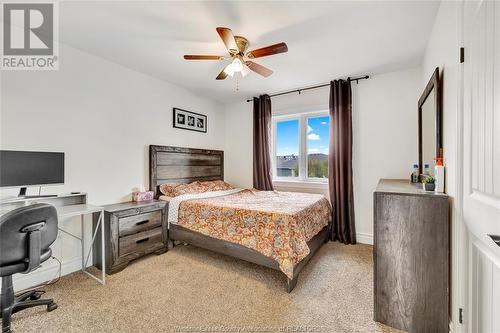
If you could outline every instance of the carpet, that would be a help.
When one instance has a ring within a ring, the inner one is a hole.
[[[181,245],[162,255],[150,255],[131,263],[125,270],[107,277],[107,283],[104,287],[80,272],[65,276],[56,284],[47,288],[44,297],[53,297],[59,306],[55,311],[47,313],[44,307],[25,310],[13,315],[13,332],[350,332],[401,332],[373,321],[373,270],[372,247],[368,245],[347,245],[331,242],[324,245],[301,272],[296,287],[291,294],[286,293],[284,274],[246,262],[187,245]]]

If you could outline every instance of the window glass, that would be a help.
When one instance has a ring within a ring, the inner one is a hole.
[[[318,117],[311,117],[307,118],[307,178],[328,178],[328,163],[329,141],[329,132],[330,120],[329,116],[322,116]]]
[[[276,126],[275,144],[276,154],[276,177],[299,177],[299,120],[297,119],[290,120],[277,121]]]

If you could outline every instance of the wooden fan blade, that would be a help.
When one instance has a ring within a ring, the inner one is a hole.
[[[227,79],[225,78],[229,75],[225,72],[225,70],[229,65],[225,66],[224,68],[219,74],[216,78],[216,80],[222,80]]]
[[[184,55],[184,59],[187,60],[224,60],[224,56],[206,55]]]
[[[234,37],[231,29],[223,27],[217,27],[216,29],[223,42],[230,53],[238,53],[239,51]]]
[[[287,44],[283,42],[281,43],[280,43],[261,48],[254,50],[248,52],[247,55],[248,58],[258,58],[272,55],[287,52],[288,50]]]
[[[273,72],[273,71],[263,66],[258,64],[251,61],[246,61],[245,63],[248,67],[251,70],[265,77],[266,77],[270,76]]]

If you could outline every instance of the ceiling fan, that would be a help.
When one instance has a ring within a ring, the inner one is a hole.
[[[231,63],[225,66],[225,67],[216,78],[216,80],[224,80],[228,76],[233,77],[235,73],[240,73],[244,78],[251,70],[265,77],[270,76],[273,72],[273,71],[248,59],[259,58],[276,54],[287,52],[289,47],[284,42],[253,50],[245,53],[249,45],[248,41],[245,37],[239,36],[233,36],[231,29],[223,27],[217,27],[216,30],[227,48],[230,57],[211,55],[184,55],[184,60],[219,60],[232,59]]]

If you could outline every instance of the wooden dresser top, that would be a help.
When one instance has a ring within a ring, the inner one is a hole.
[[[444,193],[437,193],[433,191],[427,191],[423,190],[421,183],[412,183],[408,180],[402,179],[380,179],[380,180],[375,191],[377,193],[390,193],[407,195],[424,196],[430,196],[446,198],[449,196]]]

